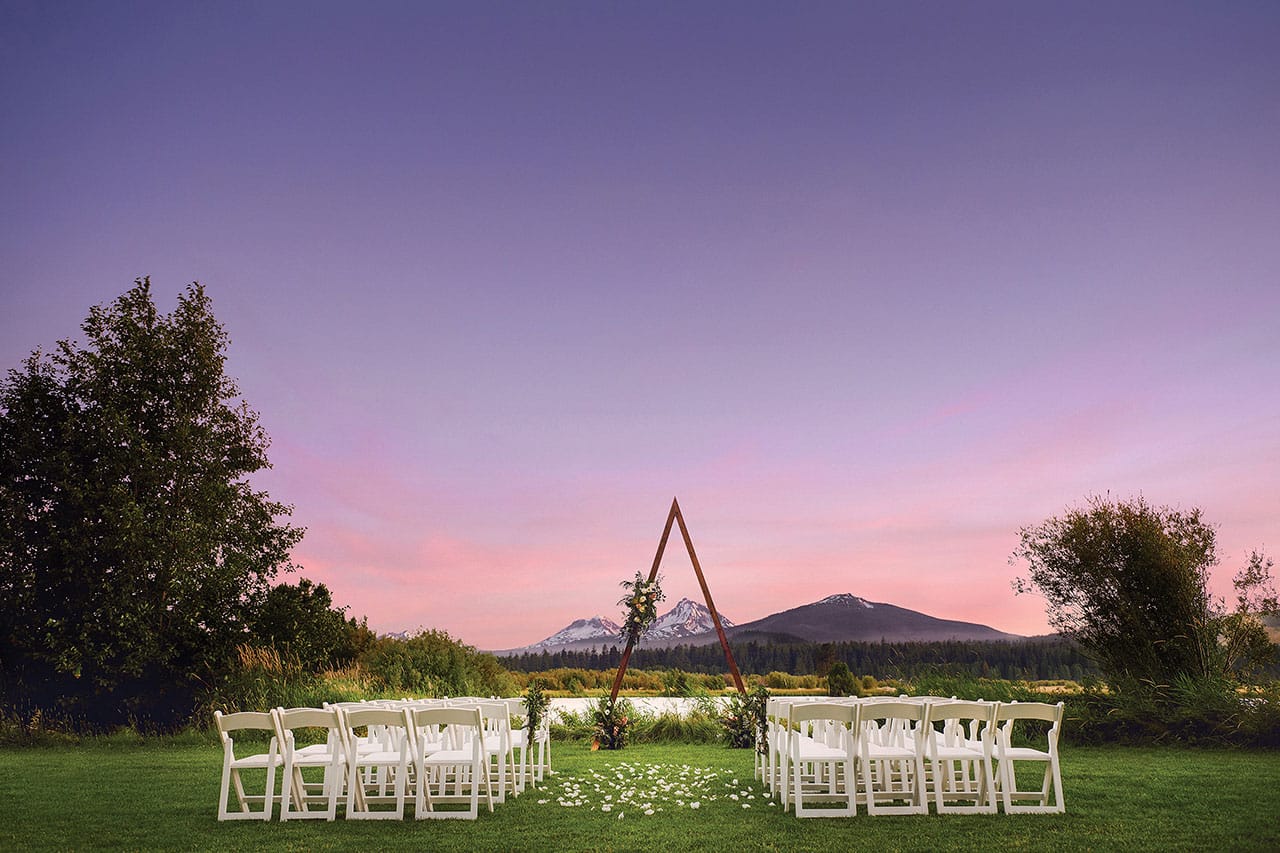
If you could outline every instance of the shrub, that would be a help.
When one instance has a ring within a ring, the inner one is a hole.
[[[663,684],[662,695],[669,697],[686,697],[690,695],[690,679],[688,674],[679,669],[669,669],[663,673]]]
[[[720,717],[724,740],[732,748],[750,748],[754,747],[763,752],[766,745],[759,740],[759,733],[764,731],[769,691],[761,685],[745,697],[738,693],[733,694],[729,699],[724,712]]]
[[[494,656],[483,653],[450,637],[446,632],[433,630],[421,632],[407,639],[381,638],[362,657],[360,663],[386,689],[395,693],[423,696],[498,695],[507,696],[518,692],[515,681]]]
[[[846,696],[859,695],[859,683],[844,661],[838,661],[832,665],[827,675],[828,693],[832,696]]]
[[[637,743],[715,743],[720,739],[721,731],[719,724],[715,717],[695,708],[685,715],[671,712],[665,712],[655,716],[640,714],[633,718],[631,740]]]
[[[1203,746],[1280,747],[1280,684],[1273,684],[1244,693],[1237,692],[1225,679],[1198,679],[1183,676],[1168,685],[1143,682],[1138,689],[1113,691],[1094,685],[1077,696],[1068,698],[1063,737],[1072,743],[1091,744],[1116,743],[1130,745],[1160,743],[1174,743]]]
[[[627,730],[636,715],[631,704],[627,699],[619,699],[614,702],[605,697],[599,700],[592,710],[592,719],[594,726],[594,747],[619,750],[625,746],[627,739]]]

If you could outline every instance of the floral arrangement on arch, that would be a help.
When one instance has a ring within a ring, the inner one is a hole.
[[[646,580],[641,573],[637,572],[634,581],[624,581],[620,584],[628,592],[617,604],[627,608],[619,638],[625,643],[635,644],[657,618],[657,603],[665,599],[665,594],[661,588],[661,575],[656,576],[652,581]]]

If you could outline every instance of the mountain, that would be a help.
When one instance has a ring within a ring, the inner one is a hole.
[[[670,611],[658,617],[644,636],[641,641],[679,639],[704,634],[715,630],[710,611],[703,605],[683,597]],[[721,624],[726,630],[735,624],[722,614],[720,614]]]
[[[816,602],[787,610],[738,626],[727,632],[731,640],[747,640],[756,635],[785,635],[809,642],[893,642],[963,640],[1011,640],[1019,637],[980,624],[936,618],[916,611],[885,603],[874,603],[848,593],[827,596]],[[696,641],[714,642],[716,638],[712,635]]]
[[[552,650],[565,647],[584,648],[584,644],[591,645],[608,645],[617,643],[622,628],[616,623],[606,617],[594,616],[589,619],[578,619],[563,629],[541,641],[518,651],[535,651]]]
[[[498,656],[534,652],[569,650],[586,650],[594,647],[625,646],[620,638],[621,627],[610,619],[597,616],[588,619],[578,619],[562,630],[534,644],[516,649],[497,651]],[[647,645],[671,645],[681,642],[688,642],[690,637],[716,637],[710,611],[703,605],[683,597],[673,608],[658,617],[641,640]],[[721,623],[727,629],[735,624],[721,613]]]
[[[767,643],[800,642],[896,642],[962,640],[1011,640],[1023,638],[984,625],[938,618],[890,604],[870,601],[848,593],[841,593],[737,626],[721,614],[721,622],[730,641]],[[658,618],[643,639],[644,645],[651,648],[683,644],[698,645],[719,642],[709,612],[704,605],[683,598],[669,611]],[[598,617],[577,620],[561,631],[531,646],[494,652],[499,655],[516,655],[526,652],[577,650],[624,645],[619,639],[620,627],[611,620]]]

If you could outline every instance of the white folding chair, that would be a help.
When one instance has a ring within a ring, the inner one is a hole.
[[[828,703],[803,703],[790,708],[789,761],[792,775],[790,789],[797,817],[827,817],[852,816],[856,814],[857,780],[855,773],[856,744],[853,733],[857,728],[859,709],[857,705]],[[836,808],[813,806],[815,802],[838,803]]]
[[[504,803],[509,789],[513,797],[519,794],[515,784],[516,770],[511,727],[508,706],[504,701],[484,701],[475,705],[481,712],[484,728],[484,750],[491,764],[490,778],[494,781],[496,792],[494,796],[495,802],[499,804]]]
[[[477,707],[416,707],[407,710],[412,736],[416,780],[415,819],[477,819],[482,791],[489,812],[493,812],[493,799],[489,776],[489,761],[484,744],[484,721]],[[458,804],[465,806],[465,810],[452,810],[443,807]]]
[[[1064,715],[1064,703],[1055,704],[1041,703],[1002,703],[997,706],[995,714],[996,735],[995,756],[998,763],[998,783],[1005,813],[1064,813],[1064,806],[1058,746],[1061,723]],[[1015,762],[1033,762],[1043,764],[1044,770],[1039,790],[1022,790],[1018,788]],[[1030,745],[1014,745],[1015,736],[1026,736],[1030,727],[1016,725],[1031,721],[1050,724],[1044,738],[1046,748],[1040,749]]]
[[[279,744],[271,712],[241,712],[225,714],[215,710],[214,719],[224,753],[218,812],[218,821],[254,819],[268,821],[272,817],[276,766],[280,763]],[[270,738],[267,752],[249,754],[236,758],[231,732],[254,731],[269,733]],[[241,774],[242,770],[264,770],[266,775],[263,795],[246,795]],[[234,792],[239,810],[232,813],[228,808],[228,796]],[[254,803],[261,804],[261,810],[255,811],[250,806]]]
[[[283,753],[283,776],[280,820],[307,819],[335,820],[337,803],[345,780],[344,752],[338,713],[333,709],[297,708],[289,709],[277,708],[272,714]],[[297,734],[301,730],[324,731],[324,742],[299,746]],[[319,782],[307,781],[303,771],[319,769],[324,775]],[[312,809],[313,805],[321,805],[321,809]]]
[[[507,706],[509,735],[512,758],[513,778],[512,789],[514,796],[522,793],[526,784],[532,781],[531,740],[527,726],[523,724],[526,711],[522,698],[508,698],[500,701]]]
[[[793,734],[791,727],[791,709],[797,705],[823,702],[830,697],[787,697],[769,699],[766,708],[766,723],[768,756],[765,771],[769,788],[779,799],[785,811],[790,805],[790,741]]]
[[[346,743],[347,769],[347,799],[346,818],[351,819],[403,819],[412,751],[412,744],[405,710],[379,707],[340,710],[343,736]],[[357,749],[358,736],[356,729],[368,728],[372,736],[380,738],[381,748],[366,750]],[[374,808],[378,803],[392,806],[385,809]]]
[[[924,780],[922,724],[925,712],[925,704],[909,701],[878,701],[861,703],[858,752],[868,814],[925,814],[928,810]]]
[[[995,788],[993,778],[994,703],[951,701],[929,702],[925,724],[925,752],[934,802],[938,813],[987,814],[996,812]]]

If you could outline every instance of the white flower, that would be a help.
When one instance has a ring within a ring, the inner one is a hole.
[[[698,802],[693,802],[691,803],[690,804],[690,808],[693,809],[699,809],[702,803]]]
[[[653,815],[654,813],[654,809],[650,808],[646,809],[644,813],[647,815]]]

